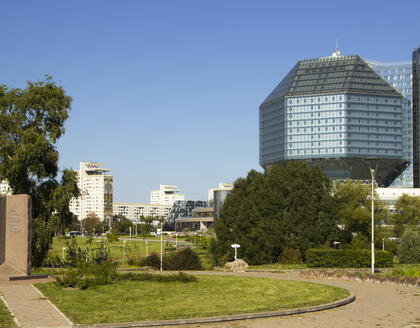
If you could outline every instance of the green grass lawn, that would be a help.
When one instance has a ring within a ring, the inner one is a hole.
[[[9,311],[5,305],[1,300],[0,303],[0,327],[3,328],[11,328],[16,327],[16,325],[14,321],[12,316]]]
[[[75,323],[105,323],[202,317],[289,309],[326,303],[346,297],[348,292],[342,289],[330,286],[309,283],[246,277],[197,276],[198,281],[189,283],[175,282],[168,283],[129,281],[122,281],[88,290],[73,290],[63,289],[52,283],[36,285],[57,307]]]
[[[146,242],[142,239],[134,239],[132,240],[127,240],[124,248],[124,242],[120,240],[114,243],[107,243],[110,249],[110,257],[115,258],[126,256],[144,256],[146,253]],[[62,255],[62,248],[66,246],[66,239],[61,237],[55,237],[53,241],[52,247],[49,252],[49,256],[54,256],[58,255],[61,259]],[[91,243],[88,243],[89,239],[86,237],[75,237],[77,241],[80,248],[84,249],[85,248],[92,249],[98,248],[102,239],[97,239],[95,238],[91,240]],[[148,241],[148,248],[147,250],[149,254],[153,252],[160,252],[160,239],[156,239]],[[163,247],[165,248],[166,241],[164,241]]]

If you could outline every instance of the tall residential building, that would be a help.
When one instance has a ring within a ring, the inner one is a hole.
[[[260,142],[260,165],[265,168],[295,160],[302,160],[311,165],[318,165],[331,179],[371,179],[368,164],[364,159],[368,157],[377,157],[381,159],[376,178],[379,185],[388,186],[407,168],[408,162],[403,160],[402,145],[402,116],[405,97],[373,70],[364,59],[357,55],[349,56],[341,56],[337,49],[332,56],[299,61],[280,83],[260,105],[259,116]]]
[[[214,198],[214,192],[220,190],[232,190],[233,188],[233,184],[231,183],[219,183],[218,186],[218,188],[212,188],[208,189],[208,201],[210,205],[211,206],[212,206]]]
[[[13,194],[12,193],[12,191],[9,185],[8,181],[4,180],[0,180],[0,196],[9,195]]]
[[[390,84],[409,100],[404,103],[402,119],[402,144],[403,158],[407,160],[411,163],[409,167],[392,183],[392,187],[413,187],[413,118],[412,103],[412,63],[409,61],[400,62],[384,63],[368,60],[368,64]]]
[[[151,191],[151,204],[168,205],[173,206],[174,202],[180,200],[184,200],[185,198],[184,194],[181,194],[179,189],[177,189],[177,186],[171,185],[160,185],[160,189]]]
[[[153,217],[167,217],[171,210],[172,205],[145,204],[136,203],[117,202],[113,202],[113,215],[123,215],[128,219],[134,221],[140,221],[142,217],[152,216]]]
[[[413,147],[413,185],[416,189],[420,187],[420,47],[412,52],[412,63],[413,85],[412,99],[413,107]]]
[[[109,222],[112,218],[113,212],[113,176],[107,173],[111,170],[100,167],[104,164],[93,162],[80,162],[80,168],[77,172],[78,180],[78,185],[81,195],[77,199],[73,199],[70,203],[70,211],[76,215],[79,220],[85,219],[87,215],[92,212],[96,214],[101,221],[106,220]]]

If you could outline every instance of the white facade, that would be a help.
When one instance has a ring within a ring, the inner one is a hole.
[[[89,213],[94,212],[102,222],[105,219],[109,220],[112,218],[113,180],[112,175],[106,173],[110,171],[109,169],[101,168],[103,164],[94,162],[80,162],[80,168],[77,172],[78,178],[78,185],[81,195],[77,199],[73,199],[70,203],[70,211],[75,214],[78,218],[80,220],[84,219]]]
[[[144,204],[138,203],[115,202],[113,205],[113,211],[114,215],[122,215],[128,219],[134,221],[141,221],[141,217],[145,217],[149,216],[156,217],[166,217],[169,213],[173,205]]]
[[[388,204],[389,204],[389,209],[392,211],[396,202],[401,195],[405,194],[411,196],[420,197],[420,188],[402,188],[396,187],[398,188],[376,188],[375,190],[379,198],[380,199],[384,201]]]
[[[7,181],[5,180],[1,180],[0,185],[0,195],[11,195],[12,193],[12,191]]]
[[[233,184],[231,183],[219,183],[218,188],[214,188],[208,189],[208,199],[209,203],[213,202],[214,198],[214,191],[221,190],[232,190],[233,188]]]
[[[160,189],[151,191],[151,204],[158,205],[168,205],[172,206],[176,200],[185,200],[185,198],[184,194],[181,194],[179,189],[177,189],[177,186],[171,185],[160,185]]]

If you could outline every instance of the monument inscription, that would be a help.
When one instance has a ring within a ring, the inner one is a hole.
[[[13,232],[21,232],[21,221],[19,215],[16,211],[15,209],[10,209],[10,210],[8,214],[8,222],[7,220],[8,226],[8,231]]]

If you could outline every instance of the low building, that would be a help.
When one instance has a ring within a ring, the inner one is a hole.
[[[175,223],[179,218],[183,218],[192,217],[193,210],[196,208],[207,208],[209,204],[205,201],[195,201],[190,200],[186,201],[176,201],[170,211],[170,212],[166,218],[165,222],[163,227],[165,231],[174,231],[176,226]]]
[[[176,219],[175,223],[176,227],[175,226],[177,232],[186,231],[184,230],[193,231],[206,231],[213,227],[214,221],[214,210],[210,206],[206,208],[197,208],[193,209],[191,217],[181,217]]]
[[[119,215],[123,216],[132,221],[139,221],[143,217],[147,217],[149,216],[158,218],[159,217],[167,217],[171,210],[172,206],[167,205],[151,204],[131,203],[123,202],[113,202],[113,211],[114,215]]]
[[[232,190],[233,188],[233,184],[231,183],[219,183],[218,186],[218,188],[212,188],[208,189],[208,201],[210,206],[212,206],[214,198],[214,191],[223,190]]]
[[[376,192],[379,198],[380,199],[387,203],[391,212],[394,210],[395,204],[399,197],[400,197],[404,194],[405,194],[409,196],[420,197],[420,188],[401,188],[397,187],[399,188],[378,188],[377,187]]]

